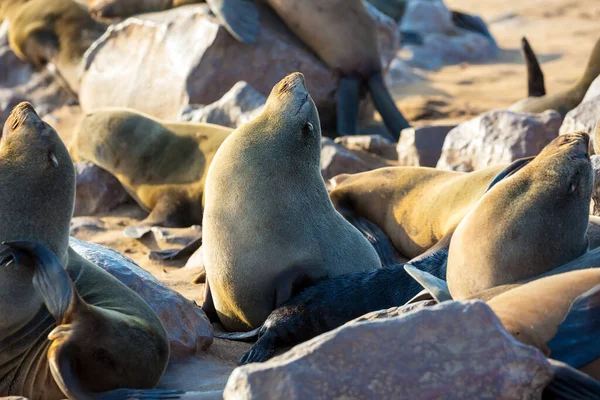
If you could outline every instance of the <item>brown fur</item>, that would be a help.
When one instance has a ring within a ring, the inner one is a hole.
[[[583,132],[560,136],[543,149],[536,158],[513,175],[501,181],[482,197],[472,210],[463,218],[453,235],[449,251],[447,273],[447,281],[453,299],[460,300],[487,289],[537,276],[575,259],[587,250],[588,242],[586,235],[593,179],[591,163],[587,151],[589,136]]]
[[[86,0],[89,5],[91,14],[96,18],[100,19],[127,18],[134,15],[167,10],[171,8],[189,4],[199,3],[203,0]]]
[[[149,211],[164,206],[165,202],[175,207],[173,212],[166,211],[163,215],[170,214],[171,221],[151,221],[158,224],[162,222],[176,226],[186,226],[202,223],[203,194],[208,168],[217,150],[233,129],[205,123],[170,123],[158,120],[133,110],[121,108],[108,108],[94,111],[86,116],[76,130],[70,148],[73,157],[78,160],[88,160],[115,175],[140,206]]]
[[[207,280],[219,319],[228,330],[242,331],[259,327],[278,304],[289,299],[296,284],[306,278],[311,279],[379,268],[380,261],[373,248],[362,235],[338,214],[329,200],[320,169],[321,132],[317,110],[305,87],[303,75],[296,73],[285,78],[273,88],[263,112],[253,121],[244,125],[231,134],[219,149],[208,172],[203,230],[203,250]]]
[[[70,222],[74,203],[75,171],[67,150],[55,131],[38,117],[30,104],[24,102],[15,108],[6,122],[0,142],[0,179],[3,189],[0,195],[0,216],[3,221],[0,227],[0,241],[20,240],[37,241],[57,254],[83,302],[96,307],[84,318],[78,318],[83,314],[75,312],[71,316],[69,337],[62,338],[79,350],[74,356],[79,367],[79,378],[85,388],[98,392],[123,387],[151,388],[157,383],[168,361],[168,344],[165,331],[159,319],[140,297],[107,273],[81,257],[68,246]],[[45,307],[41,296],[32,285],[33,269],[13,264],[0,267],[0,377],[0,396],[17,395],[35,399],[61,399],[65,397],[51,375],[48,362],[54,355],[47,351],[53,343],[45,337],[58,325]]]
[[[571,88],[560,92],[538,97],[529,97],[518,102],[512,105],[509,109],[515,111],[533,113],[540,113],[552,109],[557,111],[564,117],[571,110],[580,104],[592,82],[600,73],[600,38],[596,43],[592,51],[585,71],[581,79]]]

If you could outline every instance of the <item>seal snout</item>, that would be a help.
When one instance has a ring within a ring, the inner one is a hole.
[[[22,102],[13,109],[8,118],[6,122],[6,126],[12,130],[16,129],[24,123],[29,116],[33,117],[39,120],[39,117],[31,103],[27,102]]]
[[[287,76],[279,82],[277,89],[277,93],[280,95],[284,95],[288,93],[306,93],[305,79],[303,73],[296,72]]]
[[[561,135],[560,140],[559,147],[564,147],[568,148],[570,153],[573,153],[569,158],[574,159],[589,158],[588,148],[590,139],[588,134],[583,132],[568,133],[570,134]]]

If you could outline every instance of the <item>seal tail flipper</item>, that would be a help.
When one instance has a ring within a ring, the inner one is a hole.
[[[495,40],[491,34],[487,26],[481,17],[474,15],[467,14],[459,11],[452,11],[452,20],[454,25],[462,29],[481,34],[487,38],[491,42],[495,48],[498,48],[497,44]]]
[[[337,130],[339,135],[355,135],[359,134],[359,109],[361,82],[360,78],[352,76],[341,76],[339,84],[337,98]]]
[[[408,274],[412,277],[427,290],[438,303],[452,299],[446,282],[438,278],[427,272],[422,271],[407,263],[404,268]]]
[[[600,285],[599,285],[577,297],[571,306],[564,320],[561,322],[555,335],[548,343],[551,353],[552,358],[565,363],[575,368],[579,368],[600,357],[600,349],[598,346],[597,339],[600,334]]]
[[[362,217],[355,215],[355,213],[345,210],[340,211],[345,218],[349,222],[357,229],[358,229],[374,248],[379,256],[382,266],[386,267],[398,264],[393,245],[386,234],[376,225],[370,221]]]
[[[523,56],[525,60],[527,68],[528,84],[528,97],[538,97],[546,95],[543,71],[542,71],[537,58],[526,37],[522,37],[521,44]]]
[[[262,328],[262,326],[248,332],[215,332],[214,337],[221,339],[235,341],[252,341],[256,339],[259,335],[259,333]]]
[[[542,400],[552,400],[556,399],[565,400],[594,399],[600,398],[600,382],[568,365],[552,359],[548,359],[551,365],[554,376],[551,382],[544,390],[542,396]]]
[[[260,28],[259,12],[255,5],[251,0],[207,0],[212,12],[215,14],[221,23],[234,38],[241,42],[248,44],[252,44],[256,43]]]
[[[155,260],[174,260],[179,259],[183,257],[189,257],[201,246],[202,242],[202,238],[200,237],[193,240],[182,248],[180,249],[170,249],[158,251],[151,251],[149,257],[150,259]]]
[[[410,127],[409,123],[398,109],[395,104],[384,81],[382,73],[380,72],[371,76],[368,80],[368,86],[375,106],[382,118],[387,129],[394,140],[398,141],[401,131],[406,128]]]

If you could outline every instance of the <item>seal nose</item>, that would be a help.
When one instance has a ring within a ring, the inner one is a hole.
[[[5,124],[5,127],[10,127],[11,131],[15,129],[22,125],[29,116],[33,117],[37,120],[41,120],[30,102],[20,102],[11,112]]]
[[[305,83],[305,79],[303,74],[299,72],[295,72],[287,76],[279,82],[278,87],[278,94],[283,94],[294,91],[300,88],[304,91],[306,91]]]

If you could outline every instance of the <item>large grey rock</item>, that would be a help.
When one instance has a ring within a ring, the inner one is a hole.
[[[600,76],[596,77],[588,89],[582,101],[583,102],[585,102],[594,98],[598,96],[600,96]]]
[[[321,173],[325,181],[326,181],[338,175],[348,173],[355,173],[367,171],[378,168],[389,166],[384,159],[375,155],[362,151],[352,151],[336,143],[332,140],[328,138],[322,138],[321,163]]]
[[[236,128],[254,119],[262,111],[267,98],[257,91],[245,82],[238,82],[220,99],[216,102],[206,106],[196,105],[189,105],[184,107],[181,113],[180,120],[186,121],[210,123]]]
[[[407,4],[405,13],[399,30],[418,33],[423,39],[423,44],[416,44],[410,43],[403,47],[403,53],[401,57],[413,66],[429,70],[434,70],[446,65],[450,65],[465,62],[477,62],[495,58],[499,50],[493,39],[486,36],[459,28],[453,24],[451,12],[442,0],[411,0]]]
[[[440,157],[446,136],[456,125],[431,125],[433,126],[415,127],[407,128],[402,131],[397,146],[398,162],[404,166],[414,166],[435,167]]]
[[[396,144],[380,135],[355,135],[351,136],[341,136],[334,139],[334,142],[341,145],[347,149],[353,151],[361,151],[368,152],[387,159],[393,160],[397,159],[398,156],[396,152]]]
[[[519,158],[536,155],[551,141],[557,136],[562,119],[559,113],[553,110],[549,110],[539,114],[533,114],[519,113],[507,110],[493,110],[461,124],[449,132],[443,145],[441,157],[437,164],[437,168],[463,171],[467,172],[503,163],[509,163]]]
[[[84,161],[75,163],[76,175],[76,192],[74,216],[80,216],[95,215],[99,213],[110,211],[127,202],[132,200],[121,184],[113,175],[90,162]]]
[[[594,146],[596,139],[595,130],[597,122],[600,120],[600,94],[599,94],[584,101],[567,113],[561,126],[558,134],[564,134],[576,131],[582,131],[590,134],[590,154],[595,154]]]
[[[213,338],[213,328],[201,308],[167,287],[148,272],[137,265],[129,258],[111,249],[97,244],[85,242],[70,237],[70,246],[80,255],[108,272],[143,298],[146,302],[156,313],[165,327],[168,334],[172,357],[181,357],[191,355],[206,349],[211,345]]]
[[[592,209],[590,213],[597,216],[600,216],[600,156],[597,155],[590,156],[594,172],[594,186],[592,194],[592,202],[591,207]]]
[[[191,5],[164,12],[129,19],[110,28],[86,53],[81,77],[79,98],[85,112],[105,106],[121,106],[133,108],[162,119],[176,119],[182,107],[189,104],[211,104],[218,100],[239,81],[245,81],[263,95],[267,96],[275,84],[287,74],[300,71],[305,75],[307,86],[320,112],[324,126],[333,125],[338,77],[317,58],[314,53],[296,38],[278,17],[264,7],[260,7],[261,30],[256,45],[249,45],[238,42],[218,23],[206,5]],[[391,25],[378,26],[392,36],[397,35]],[[396,50],[386,50],[384,39],[382,54],[391,56]],[[363,110],[368,109],[369,102],[365,102]]]
[[[241,399],[430,399],[434,398],[455,399],[528,399],[540,398],[542,390],[552,378],[550,367],[543,354],[535,348],[521,344],[505,331],[497,317],[487,305],[480,301],[465,302],[449,302],[398,317],[388,319],[350,323],[295,347],[288,352],[265,363],[242,366],[233,371],[223,395],[226,400]]]

